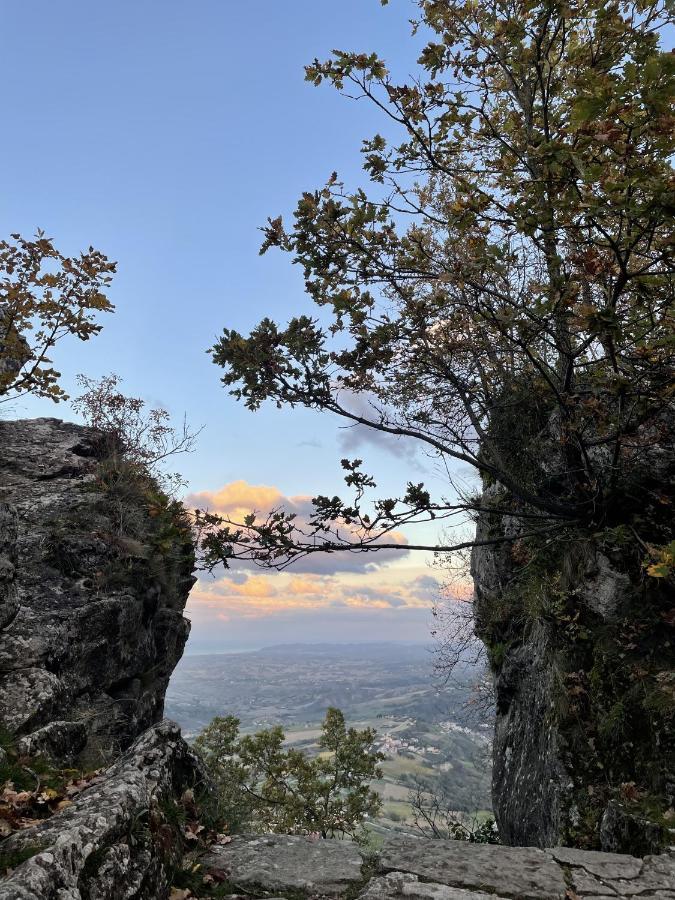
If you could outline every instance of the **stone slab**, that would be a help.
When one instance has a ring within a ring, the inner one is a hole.
[[[381,854],[379,867],[382,872],[402,871],[416,875],[423,880],[474,892],[478,891],[526,900],[553,900],[564,897],[567,887],[561,867],[544,851],[538,849],[475,844],[459,841],[404,837],[397,836],[386,842]]]
[[[350,886],[362,880],[362,858],[355,843],[333,839],[313,840],[305,836],[281,835],[243,835],[234,837],[230,843],[216,846],[201,860],[204,870],[211,868],[221,870],[235,887],[247,889],[261,887],[268,891],[302,891],[314,896],[337,897]]]
[[[416,876],[409,873],[393,872],[383,876],[374,878],[369,881],[364,891],[359,895],[358,900],[507,900],[498,894],[488,894],[480,891],[451,887],[447,885],[420,881]]]
[[[572,848],[553,848],[547,852],[559,863],[567,868],[572,886],[581,897],[598,898],[604,895],[619,897],[643,897],[667,900],[675,897],[675,854],[669,853],[658,856],[647,856],[643,860],[629,855],[579,850]]]

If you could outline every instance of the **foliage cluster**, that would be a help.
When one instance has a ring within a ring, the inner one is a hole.
[[[421,0],[415,30],[430,36],[420,55],[418,76],[398,84],[377,54],[339,51],[306,67],[307,80],[362,98],[382,115],[386,131],[363,141],[363,165],[372,187],[349,190],[334,172],[323,187],[301,196],[290,227],[279,217],[268,220],[262,251],[278,246],[301,267],[316,316],[299,315],[284,326],[265,318],[247,337],[228,328],[211,351],[226,387],[253,411],[266,402],[329,411],[350,424],[413,440],[452,476],[458,465],[470,467],[514,498],[508,514],[522,519],[526,536],[619,525],[645,499],[639,472],[649,454],[672,439],[674,141],[675,57],[660,47],[660,34],[673,23],[672,5],[664,0],[488,0]],[[364,502],[375,481],[356,460],[342,460],[354,500],[316,496],[313,517],[302,523],[283,508],[237,521],[208,517],[207,553],[213,562],[242,558],[277,568],[310,553],[403,548],[391,535],[397,528],[421,522],[470,523],[484,508],[458,481],[447,497],[433,497],[423,484],[409,483],[399,496]],[[456,550],[473,542],[443,539],[431,549]],[[513,541],[504,531],[480,544]]]
[[[134,468],[142,475],[149,476],[159,482],[166,493],[175,494],[185,485],[179,473],[168,473],[164,467],[169,458],[193,451],[199,431],[191,431],[185,418],[179,430],[171,424],[169,413],[161,407],[146,409],[146,402],[140,398],[128,396],[121,392],[122,378],[114,373],[96,380],[81,374],[76,378],[82,392],[73,402],[73,407],[84,419],[87,424],[101,435],[102,446],[100,455],[107,459],[123,458],[127,469]]]
[[[0,241],[0,402],[5,402],[27,392],[56,401],[66,399],[66,394],[57,382],[61,374],[52,367],[49,354],[57,342],[69,334],[85,341],[102,329],[96,321],[96,314],[114,309],[105,294],[117,265],[92,247],[77,257],[66,257],[54,247],[52,240],[39,231],[34,240],[28,240],[15,233],[10,239]]]
[[[194,746],[201,755],[217,785],[222,815],[228,822],[230,831],[241,830],[244,826],[265,832],[318,834],[323,837],[356,836],[367,818],[378,813],[381,798],[370,788],[370,780],[380,777],[379,763],[384,757],[371,749],[376,733],[371,729],[357,730],[346,726],[341,710],[329,708],[323,721],[319,755],[312,758],[300,750],[284,747],[285,735],[280,725],[245,737],[239,734],[239,722],[235,717],[216,718],[197,738]]]
[[[166,471],[165,462],[176,455],[192,451],[197,435],[184,422],[180,431],[172,426],[167,411],[160,408],[147,409],[144,400],[123,394],[120,389],[121,378],[115,374],[96,380],[80,375],[78,381],[83,393],[74,400],[73,406],[95,432],[91,450],[97,461],[95,481],[85,487],[99,495],[90,502],[75,504],[68,515],[54,522],[46,541],[48,560],[66,575],[80,574],[86,578],[85,583],[104,590],[121,586],[153,584],[168,588],[194,569],[194,534],[188,512],[176,496],[184,484],[180,474]],[[91,538],[103,541],[104,553],[91,553]]]

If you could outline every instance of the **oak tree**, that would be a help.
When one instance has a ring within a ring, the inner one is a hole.
[[[452,474],[455,465],[471,466],[485,485],[498,484],[511,499],[498,508],[455,484],[445,496],[432,496],[424,484],[409,483],[399,496],[365,502],[376,483],[357,460],[341,461],[354,498],[318,496],[308,522],[282,509],[236,521],[199,513],[209,563],[241,559],[280,568],[309,553],[402,549],[392,532],[418,522],[465,523],[484,511],[522,520],[519,530],[481,539],[481,544],[555,535],[569,527],[591,530],[616,527],[642,502],[659,502],[655,485],[637,487],[639,466],[656,446],[672,446],[672,400],[675,178],[673,173],[675,57],[660,45],[660,34],[674,22],[673,6],[664,0],[421,0],[414,31],[428,35],[416,77],[400,84],[377,53],[339,51],[306,67],[306,78],[367,102],[386,124],[363,144],[363,165],[371,187],[351,189],[334,173],[323,186],[300,197],[292,222],[270,218],[261,252],[280,247],[301,267],[315,312],[280,325],[266,318],[246,336],[227,328],[211,351],[227,388],[252,411],[267,402],[331,412],[347,423],[414,440]],[[442,541],[422,548],[451,550],[473,541]]]
[[[245,825],[265,832],[319,834],[323,837],[356,836],[366,819],[379,811],[381,800],[369,785],[372,780],[381,776],[379,762],[385,757],[373,750],[374,730],[347,728],[343,713],[338,709],[329,707],[322,725],[322,732],[318,742],[319,755],[311,757],[301,750],[284,747],[285,737],[282,727],[276,726],[253,735],[239,736],[239,721],[234,717],[217,717],[196,739],[195,744],[216,782],[223,814],[229,821],[231,831]]]
[[[51,352],[56,343],[69,334],[85,341],[102,330],[96,319],[98,313],[111,311],[114,307],[105,295],[117,265],[92,247],[75,257],[67,257],[55,248],[53,242],[40,230],[32,241],[13,233],[9,240],[0,240],[0,402],[6,402],[28,392],[57,402],[67,397],[59,383],[60,373],[52,367]]]

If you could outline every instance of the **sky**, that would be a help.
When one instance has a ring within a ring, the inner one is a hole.
[[[119,263],[110,296],[117,310],[103,319],[104,331],[90,343],[62,342],[53,355],[65,389],[74,396],[77,372],[95,378],[114,372],[124,379],[123,389],[202,429],[195,452],[179,461],[191,501],[227,512],[286,502],[304,509],[312,495],[341,492],[340,457],[361,455],[384,496],[400,492],[409,478],[444,481],[405,443],[369,439],[316,412],[268,409],[252,415],[226,393],[207,351],[225,326],[245,333],[266,315],[282,321],[310,309],[297,268],[282,254],[257,255],[266,217],[291,213],[301,192],[321,186],[334,170],[352,187],[367,182],[360,170],[360,143],[383,127],[366,105],[304,82],[303,66],[334,48],[377,51],[402,78],[414,71],[421,39],[409,36],[414,3],[396,0],[383,8],[378,0],[260,0],[240,4],[227,0],[116,0],[112,2],[27,0],[0,4],[5,133],[0,148],[4,185],[0,207],[0,234],[45,232],[64,253],[73,255],[93,244]],[[280,574],[241,568],[199,579],[186,610],[193,626],[188,652],[212,652],[296,641],[403,640],[429,642],[431,610],[445,576],[429,557],[405,551],[385,557],[318,558]],[[69,405],[26,397],[1,413],[15,417],[52,416],[77,420]]]

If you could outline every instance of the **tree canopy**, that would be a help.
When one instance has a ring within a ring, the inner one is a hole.
[[[223,814],[229,821],[230,831],[253,826],[264,832],[297,833],[319,833],[323,837],[354,835],[359,832],[366,818],[377,813],[381,804],[380,796],[370,788],[370,781],[381,776],[379,762],[385,757],[372,749],[375,730],[347,728],[343,714],[338,708],[329,708],[322,724],[322,732],[318,742],[319,755],[312,758],[300,750],[284,747],[285,735],[280,725],[242,738],[238,733],[239,720],[232,716],[215,718],[195,741],[195,746],[203,758],[218,788]]]
[[[102,329],[96,320],[97,313],[110,311],[114,308],[105,294],[117,265],[92,247],[77,257],[66,257],[55,246],[40,230],[33,241],[12,233],[10,240],[0,240],[0,402],[5,402],[27,392],[59,402],[67,396],[59,384],[60,373],[51,366],[50,353],[55,344],[69,334],[86,341]]]
[[[387,126],[362,144],[363,164],[371,188],[350,190],[334,172],[325,185],[300,197],[291,225],[279,217],[268,220],[262,252],[278,247],[300,265],[317,315],[299,315],[283,326],[266,318],[246,336],[227,328],[212,350],[214,362],[224,368],[223,384],[252,411],[266,402],[317,409],[385,434],[410,437],[451,471],[456,462],[472,467],[486,484],[499,484],[514,501],[501,509],[524,520],[518,537],[569,527],[609,528],[624,516],[633,474],[647,447],[673,436],[666,412],[672,403],[675,175],[673,171],[675,56],[661,49],[660,34],[675,18],[668,0],[486,0],[421,0],[413,31],[430,36],[419,57],[419,76],[398,84],[377,54],[338,51],[305,67],[307,80],[365,99]],[[318,496],[313,517],[302,523],[282,508],[238,523],[200,512],[210,562],[241,558],[280,568],[302,555],[323,551],[359,552],[403,545],[391,536],[401,526],[424,521],[465,522],[485,508],[485,501],[456,487],[447,497],[432,497],[424,484],[409,483],[399,496],[365,503],[376,484],[356,460],[342,460],[354,499]]]

